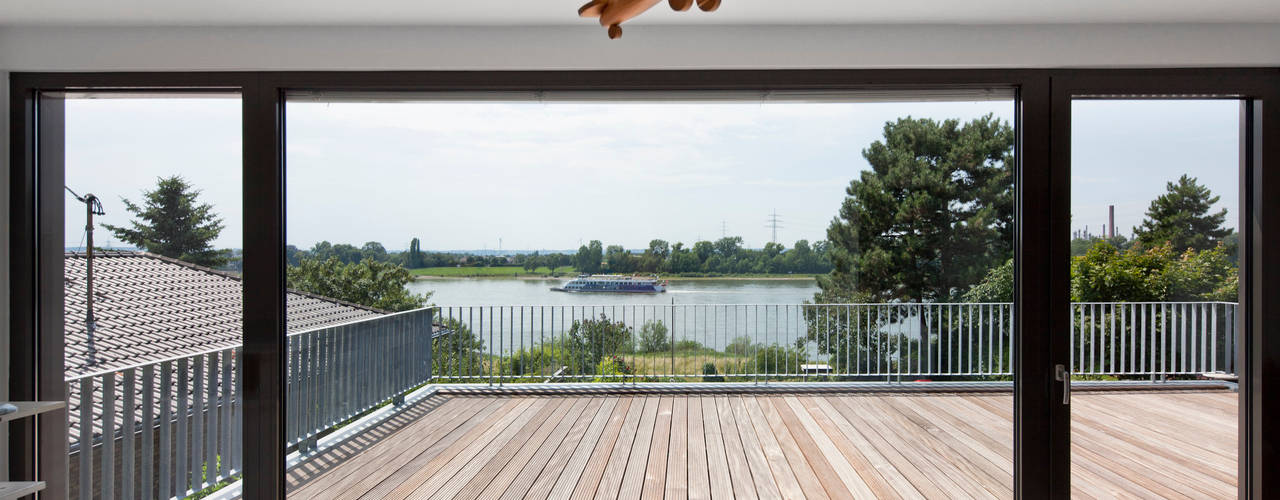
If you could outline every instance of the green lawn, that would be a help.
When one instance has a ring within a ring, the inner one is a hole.
[[[450,277],[507,277],[530,276],[548,276],[552,274],[551,270],[546,267],[539,267],[532,273],[519,266],[496,266],[494,267],[435,267],[411,269],[411,274],[415,276]],[[575,274],[573,268],[568,266],[557,268],[554,272],[559,276],[571,276]]]

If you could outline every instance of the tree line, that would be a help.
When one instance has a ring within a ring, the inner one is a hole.
[[[390,252],[379,242],[368,242],[360,246],[322,241],[307,249],[300,249],[293,245],[286,246],[286,255],[290,266],[298,266],[308,260],[327,260],[331,258],[345,264],[358,263],[365,260],[398,265],[411,269],[431,267],[472,267],[519,266],[530,272],[544,267],[553,270],[571,266],[579,273],[651,273],[685,275],[732,274],[783,274],[787,273],[822,274],[831,270],[827,241],[798,240],[790,249],[779,243],[766,243],[762,249],[745,248],[741,236],[732,236],[713,241],[699,241],[690,246],[678,241],[674,244],[655,238],[644,251],[635,252],[620,245],[604,246],[600,240],[592,240],[574,253],[534,253],[505,256],[490,256],[461,253],[431,252],[421,250],[419,238],[411,240],[408,251]]]

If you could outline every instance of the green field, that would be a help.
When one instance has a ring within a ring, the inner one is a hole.
[[[411,269],[411,274],[415,276],[446,277],[508,277],[531,276],[552,276],[552,271],[546,267],[539,267],[532,273],[519,266],[497,266],[495,267],[434,267]],[[566,266],[555,269],[555,276],[570,276],[575,274],[573,267]]]

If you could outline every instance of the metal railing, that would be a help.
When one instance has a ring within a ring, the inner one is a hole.
[[[72,454],[72,498],[180,498],[230,480],[240,474],[243,405],[241,348],[237,346],[75,377],[67,379],[70,450]],[[427,308],[288,334],[287,442],[305,452],[319,436],[347,420],[403,396],[406,391],[429,380],[434,309]]]
[[[288,336],[286,441],[303,453],[313,449],[318,437],[431,381],[499,384],[565,382],[857,380],[1006,380],[1012,375],[1013,307],[1007,303],[936,304],[473,306],[424,309],[293,333]],[[83,498],[182,497],[234,478],[240,473],[242,432],[242,355],[238,346],[67,379],[74,495]],[[1072,304],[1072,365],[1074,374],[1152,379],[1215,372],[1235,373],[1236,304],[1217,302]]]
[[[904,379],[988,380],[1012,377],[1013,307],[1009,302],[905,304],[478,306],[441,307],[442,322],[455,329],[455,339],[436,345],[436,379],[443,382],[663,381],[667,380],[746,381],[795,380],[900,380]],[[1165,303],[1072,303],[1072,371],[1078,375],[1158,378],[1214,372],[1234,373],[1235,304],[1219,302],[1169,302]]]

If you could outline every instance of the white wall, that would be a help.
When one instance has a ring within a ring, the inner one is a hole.
[[[206,70],[551,69],[678,68],[866,68],[1246,66],[1280,66],[1280,24],[998,25],[741,26],[629,26],[622,40],[607,40],[603,29],[586,22],[582,26],[502,27],[164,27],[126,28],[0,27],[0,70],[37,71]]]

